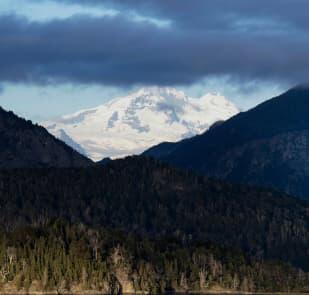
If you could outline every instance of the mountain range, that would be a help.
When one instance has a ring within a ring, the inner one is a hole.
[[[182,93],[169,88],[153,88],[143,89],[127,98],[117,99],[109,104],[110,108],[103,106],[93,110],[93,113],[82,113],[63,123],[77,132],[85,125],[85,133],[81,132],[80,136],[89,136],[90,128],[94,123],[99,124],[100,113],[118,109],[119,117],[112,124],[109,117],[110,130],[104,135],[110,132],[110,143],[115,145],[120,144],[123,133],[129,128],[128,135],[124,140],[132,140],[139,145],[138,138],[148,136],[149,141],[160,141],[171,131],[171,137],[177,138],[183,132],[190,130],[201,130],[209,128],[206,132],[177,142],[164,142],[147,150],[143,155],[157,158],[176,166],[192,170],[205,175],[234,182],[273,188],[307,199],[309,195],[309,159],[308,155],[309,145],[309,120],[307,115],[309,111],[309,86],[303,85],[291,89],[283,94],[269,100],[246,112],[241,112],[224,121],[220,120],[208,127],[216,119],[228,117],[237,112],[235,107],[221,96],[208,96],[198,99],[190,99]],[[85,153],[85,146],[76,142],[61,128],[53,127],[67,144],[49,134],[44,128],[18,117],[11,112],[0,109],[0,167],[7,168],[34,167],[75,167],[92,165],[93,162],[81,154]],[[132,120],[125,121],[124,116],[130,117],[127,109],[132,106],[132,117],[144,114],[145,120],[154,119],[157,111],[157,123],[144,134]],[[165,131],[162,125],[167,118],[174,120]],[[161,118],[158,109],[161,102],[170,102],[170,108],[162,105]],[[107,158],[99,163],[109,163]],[[118,135],[113,139],[112,134],[116,134],[118,130]],[[143,147],[147,144],[141,140]],[[93,129],[95,139],[96,128]],[[203,118],[205,125],[201,124]],[[101,157],[99,152],[96,157]],[[97,138],[102,136],[98,133]],[[205,110],[201,111],[203,105]]]
[[[143,155],[115,160],[106,159],[96,164],[47,132],[44,128],[18,117],[11,112],[0,110],[0,271],[1,278],[0,291],[4,293],[32,292],[69,293],[104,293],[108,294],[141,293],[232,291],[261,292],[309,292],[309,215],[308,202],[279,191],[281,189],[302,197],[306,196],[308,170],[308,87],[297,87],[247,112],[241,113],[224,122],[216,122],[205,133],[174,143],[165,143],[151,149]],[[67,142],[79,149],[85,148],[63,131]]]
[[[173,88],[147,87],[124,97],[117,98],[107,103],[91,109],[83,110],[71,115],[67,115],[57,120],[42,123],[48,131],[81,153],[97,161],[107,157],[116,158],[134,154],[139,154],[154,145],[164,141],[175,141],[202,133],[217,121],[225,120],[238,113],[238,109],[223,96],[215,94],[207,94],[199,98],[192,98]]]
[[[309,86],[303,85],[293,88],[279,96],[269,100],[246,112],[241,113],[222,123],[215,126],[203,134],[175,143],[163,143],[148,150],[143,154],[166,161],[176,166],[194,170],[205,175],[236,182],[275,188],[300,197],[309,199]]]

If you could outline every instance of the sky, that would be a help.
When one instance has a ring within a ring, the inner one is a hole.
[[[0,0],[0,105],[30,119],[38,122],[82,109],[97,106],[115,97],[125,95],[143,86],[154,85],[175,87],[196,98],[208,92],[221,93],[234,102],[240,109],[245,110],[295,85],[308,81],[309,73],[309,19],[307,15],[309,8],[309,0],[235,0],[231,1],[185,0]]]

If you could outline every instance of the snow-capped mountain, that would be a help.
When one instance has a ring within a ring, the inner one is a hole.
[[[94,108],[80,111],[71,115],[67,115],[55,121],[44,122],[43,125],[53,134],[80,152],[95,160],[99,160],[106,157],[116,158],[134,154],[138,154],[150,147],[164,141],[175,141],[201,133],[208,129],[215,121],[225,120],[238,113],[238,109],[223,96],[214,94],[207,94],[199,98],[192,98],[187,96],[182,92],[172,88],[147,87],[125,97],[117,98],[107,103]]]

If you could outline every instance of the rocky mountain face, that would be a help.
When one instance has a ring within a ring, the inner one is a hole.
[[[238,113],[237,108],[223,96],[212,94],[207,94],[199,98],[192,98],[177,90],[172,88],[148,87],[140,90],[125,97],[117,98],[96,108],[80,111],[72,115],[65,116],[55,121],[42,123],[51,133],[78,151],[97,161],[107,157],[116,158],[139,153],[154,145],[164,141],[177,141],[203,132],[208,129],[210,125],[219,120],[225,120]]]
[[[44,128],[33,124],[29,121],[20,118],[11,112],[8,112],[1,108],[0,109],[0,168],[43,167],[74,167],[91,165],[91,161],[48,133]]]
[[[227,121],[212,128],[204,134],[174,144],[166,143],[159,145],[147,151],[145,155],[156,157],[182,167],[192,169],[207,175],[243,183],[272,187],[309,200],[309,86],[304,85],[296,87],[279,96],[268,101],[245,113],[241,113]]]

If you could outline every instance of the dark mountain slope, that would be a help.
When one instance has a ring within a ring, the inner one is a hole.
[[[178,143],[165,143],[146,151],[144,155],[156,157],[179,166],[195,170],[203,174],[244,183],[273,187],[304,198],[309,198],[309,86],[298,86],[283,94],[266,102],[247,112],[242,113],[200,135]]]
[[[18,117],[11,112],[7,112],[0,107],[0,168],[7,168],[30,167],[60,167],[83,166],[91,165],[92,161],[81,155],[65,144],[48,133],[44,128]]]
[[[263,258],[280,259],[309,270],[309,212],[308,203],[273,191],[234,185],[173,169],[152,159],[145,159],[136,157],[111,162],[102,167],[71,169],[33,169],[4,171],[0,173],[0,225],[11,228],[27,224],[33,225],[44,224],[52,218],[61,218],[74,224],[82,222],[90,226],[111,228],[145,236],[158,237],[168,236],[177,238],[183,241],[210,241],[217,244],[241,249],[251,257],[259,259]]]

